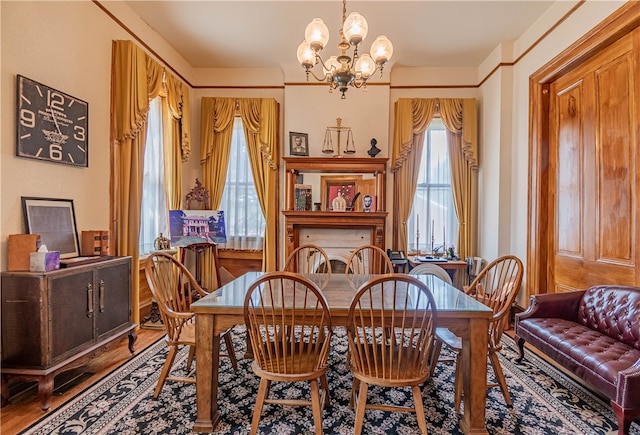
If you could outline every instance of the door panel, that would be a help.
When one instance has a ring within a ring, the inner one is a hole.
[[[550,223],[549,236],[554,255],[550,256],[550,270],[548,288],[557,292],[584,288],[597,284],[615,283],[622,285],[636,285],[637,243],[637,203],[636,196],[640,183],[637,173],[638,159],[635,132],[635,90],[633,82],[635,63],[632,36],[623,38],[582,66],[555,81],[551,86],[550,119],[550,168],[551,172],[549,209]]]

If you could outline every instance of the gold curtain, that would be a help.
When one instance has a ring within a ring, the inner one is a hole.
[[[394,136],[394,145],[392,159],[392,170],[394,174],[394,213],[393,233],[397,238],[394,242],[394,248],[407,251],[408,241],[407,227],[406,223],[412,208],[423,149],[425,132],[436,111],[436,99],[399,99],[395,105]]]
[[[202,168],[203,185],[209,192],[212,210],[218,209],[224,190],[231,147],[231,142],[236,98],[217,98],[203,97],[201,101],[201,136],[200,161]]]
[[[262,262],[264,271],[273,271],[277,269],[277,255],[278,195],[273,193],[278,192],[277,176],[278,146],[278,103],[273,99],[239,99],[240,114],[243,123],[251,168],[260,205],[266,221]]]
[[[189,90],[187,86],[172,75],[166,75],[166,104],[163,104],[163,123],[165,159],[165,175],[168,204],[170,209],[182,209],[182,163],[188,160],[190,156],[190,107]],[[164,117],[166,107],[166,123]]]
[[[140,215],[143,177],[143,163],[146,138],[146,125],[150,100],[166,92],[167,100],[174,98],[188,101],[188,89],[183,87],[183,94],[179,98],[163,85],[163,77],[169,76],[161,66],[131,41],[121,40],[112,42],[112,97],[111,136],[114,149],[114,160],[113,164],[115,209],[114,237],[117,256],[132,256],[132,315],[134,323],[139,323],[139,241]],[[184,141],[188,150],[188,130],[184,130],[183,141],[171,145],[184,150]],[[188,106],[182,105],[183,121],[188,120]]]
[[[395,106],[394,135],[392,170],[395,174],[394,193],[394,233],[396,237],[394,245],[400,249],[407,249],[408,243],[406,223],[413,204],[425,131],[438,109],[448,132],[447,138],[451,164],[454,203],[460,227],[457,243],[458,254],[463,258],[475,252],[476,231],[473,216],[475,208],[475,192],[477,181],[477,117],[476,99],[399,99]]]
[[[440,99],[440,113],[447,130],[447,141],[450,158],[454,204],[459,223],[459,230],[457,244],[457,251],[461,258],[465,258],[476,252],[473,212],[475,208],[475,194],[477,178],[477,139],[477,130],[476,99]]]
[[[237,102],[241,117],[243,121],[250,162],[259,200],[266,222],[263,256],[263,270],[269,271],[276,270],[277,262],[277,231],[278,219],[277,196],[277,162],[279,158],[278,151],[278,103],[273,99],[244,99],[203,97],[201,103],[201,163],[203,174],[203,185],[210,191],[212,209],[217,209],[221,202],[226,180],[235,112]],[[208,260],[204,264],[211,264]]]

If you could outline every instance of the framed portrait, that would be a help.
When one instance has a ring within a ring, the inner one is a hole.
[[[59,251],[61,259],[76,257],[80,256],[73,200],[67,199],[21,197],[26,230],[28,234],[41,234],[41,245],[46,245],[48,251]]]
[[[321,206],[323,211],[352,211],[354,206],[353,202],[357,192],[357,183],[361,180],[362,176],[321,176],[321,182],[322,202]],[[335,199],[338,197],[342,197],[344,201]]]
[[[290,140],[290,154],[293,156],[309,156],[308,137],[307,133],[289,132]]]

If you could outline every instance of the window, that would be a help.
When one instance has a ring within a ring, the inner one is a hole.
[[[456,244],[458,233],[458,221],[454,207],[450,166],[445,127],[440,118],[434,118],[426,131],[423,152],[412,211],[408,220],[408,250],[416,251],[416,242],[420,251],[432,252],[432,248],[437,252],[442,252],[442,247],[445,242],[448,247]]]
[[[140,256],[155,251],[154,242],[161,232],[165,237],[169,237],[167,227],[167,205],[165,187],[164,158],[162,134],[162,100],[160,96],[150,101],[147,126],[147,134],[143,166],[143,180],[140,229]]]
[[[221,205],[220,209],[224,211],[226,226],[227,243],[219,246],[223,248],[241,250],[263,250],[263,238],[265,227],[265,220],[259,203],[249,160],[247,147],[241,118],[236,117],[234,121],[228,171]]]

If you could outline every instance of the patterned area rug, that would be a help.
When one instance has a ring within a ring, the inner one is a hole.
[[[26,434],[189,434],[196,415],[195,385],[168,382],[157,400],[153,398],[153,391],[167,351],[162,340],[134,357],[123,366],[22,432]],[[615,434],[617,426],[609,404],[528,351],[523,363],[515,363],[516,352],[513,340],[505,336],[501,361],[514,403],[513,409],[506,408],[500,389],[492,388],[488,394],[486,415],[488,432],[492,434]],[[234,372],[227,358],[222,358],[220,372],[220,393],[222,420],[215,433],[226,434],[248,434],[259,381],[250,368],[251,361],[240,359],[238,372]],[[347,348],[344,329],[337,327],[332,344],[329,378],[332,404],[323,413],[324,434],[353,434],[354,411],[348,406],[352,379],[344,358]],[[423,390],[429,434],[459,434],[459,416],[453,411],[453,365],[441,362]],[[267,404],[264,408],[260,426],[260,433],[294,434],[312,433],[313,421],[310,407],[285,407]],[[415,434],[418,430],[415,414],[366,411],[364,434]],[[369,390],[369,400],[374,401],[376,397],[398,404],[413,404],[410,390],[380,390],[374,387]],[[292,385],[274,384],[272,394],[282,397],[309,397],[307,383]],[[237,326],[233,332],[235,350],[238,356],[245,354],[244,326]],[[176,371],[184,370],[186,353],[184,348],[179,356]],[[640,427],[636,421],[631,428],[630,434],[640,435]]]

